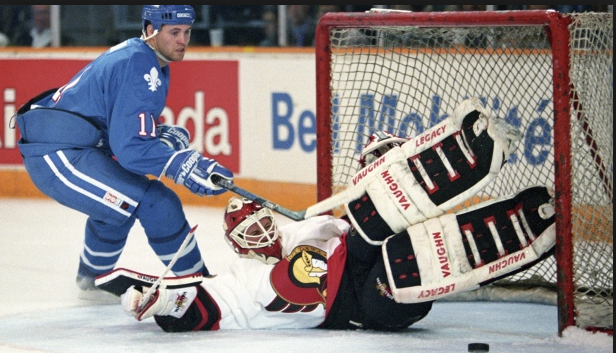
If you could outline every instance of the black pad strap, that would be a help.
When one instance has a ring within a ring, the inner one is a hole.
[[[382,241],[387,237],[395,233],[389,226],[378,212],[374,204],[369,195],[365,194],[363,196],[355,200],[351,201],[348,205],[351,215],[357,223],[357,224],[366,235],[373,241]]]
[[[388,239],[384,247],[387,254],[387,262],[384,264],[389,267],[396,288],[404,288],[418,286],[422,285],[417,261],[408,231],[404,231],[393,236]]]
[[[427,149],[415,156],[410,157],[407,161],[408,165],[416,180],[421,181],[423,177],[414,163],[421,163],[426,173],[430,178],[433,184],[433,189],[428,188],[427,182],[420,184],[432,202],[436,205],[441,205],[476,185],[489,174],[493,157],[494,141],[488,134],[486,129],[476,136],[472,125],[480,118],[480,112],[475,110],[467,115],[464,119],[460,133],[455,133],[442,140],[438,145],[446,155],[449,162],[456,172],[456,176],[452,178],[449,174],[443,162],[434,148]],[[470,163],[464,154],[463,148],[471,151],[475,156],[475,163]],[[461,146],[456,136],[462,133],[462,142],[469,145]]]
[[[499,260],[499,256],[494,238],[490,234],[488,223],[493,221],[506,254],[512,254],[523,248],[509,215],[517,214],[518,210],[522,209],[529,225],[532,229],[533,235],[538,236],[554,223],[554,217],[542,219],[536,210],[539,206],[550,202],[551,197],[545,187],[531,187],[522,191],[515,196],[472,211],[460,213],[456,217],[462,233],[466,230],[470,230],[481,257],[481,263],[486,264]],[[474,260],[473,254],[468,242],[464,241],[465,252],[472,264]],[[533,239],[525,239],[530,243]]]

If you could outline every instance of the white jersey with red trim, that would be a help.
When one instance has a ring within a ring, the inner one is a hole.
[[[228,271],[211,278],[206,278],[201,284],[215,302],[220,312],[220,321],[213,326],[222,329],[268,329],[315,328],[325,320],[328,282],[328,258],[333,257],[329,265],[338,267],[335,272],[341,275],[344,262],[345,247],[339,238],[348,231],[350,226],[346,221],[329,216],[319,216],[280,227],[280,231],[283,248],[283,259],[275,265],[270,265],[251,259],[240,258],[233,263]],[[339,275],[329,281],[330,287],[333,281],[340,281]],[[337,289],[337,282],[333,284]]]

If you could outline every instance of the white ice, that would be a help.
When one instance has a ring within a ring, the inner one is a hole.
[[[594,334],[573,327],[558,335],[556,307],[549,305],[483,302],[437,302],[428,317],[400,333],[386,333],[363,331],[288,330],[248,331],[221,331],[172,334],[161,331],[151,319],[140,323],[126,316],[119,305],[91,305],[78,300],[75,279],[79,255],[82,245],[85,216],[49,200],[0,199],[0,352],[208,352],[268,352],[466,352],[468,343],[481,342],[490,344],[490,352],[542,352],[546,353],[595,352],[613,352],[613,338],[603,333]],[[223,241],[221,224],[223,211],[218,208],[188,206],[184,209],[190,223],[199,225],[196,235],[208,267],[213,274],[222,271],[236,256]],[[150,274],[161,274],[164,269],[148,246],[140,225],[136,224],[130,234],[128,244],[117,265]],[[279,216],[279,222],[289,222]]]

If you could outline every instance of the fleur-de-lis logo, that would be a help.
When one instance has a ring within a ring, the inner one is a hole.
[[[158,71],[153,67],[150,71],[150,73],[144,75],[144,78],[149,85],[149,90],[153,91],[154,92],[158,89],[156,88],[162,85],[162,83],[158,76]]]

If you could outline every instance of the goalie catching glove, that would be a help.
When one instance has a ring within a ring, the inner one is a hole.
[[[215,160],[204,157],[198,152],[193,150],[187,149],[175,153],[167,164],[163,172],[165,176],[173,180],[177,184],[183,185],[188,188],[191,192],[200,196],[209,195],[219,195],[227,191],[227,190],[219,186],[212,180],[212,176],[216,175],[227,180],[232,180],[233,176],[232,172],[219,164]]]
[[[471,98],[462,102],[447,119],[418,136],[407,141],[392,135],[386,136],[380,144],[371,140],[366,149],[385,143],[389,149],[353,176],[348,188],[343,192],[346,200],[345,208],[351,222],[358,232],[369,244],[380,245],[386,237],[401,232],[410,226],[441,215],[477,193],[495,178],[513,150],[515,142],[521,139],[521,133],[501,119],[491,117],[478,98]],[[372,150],[361,155],[374,155]]]
[[[135,318],[139,321],[149,318],[155,315],[160,316],[171,316],[175,318],[181,318],[197,296],[197,286],[174,289],[157,289],[150,297],[147,302],[140,306],[141,301],[145,293],[149,289],[146,287],[137,287],[133,285],[121,296],[122,307],[126,314]]]

